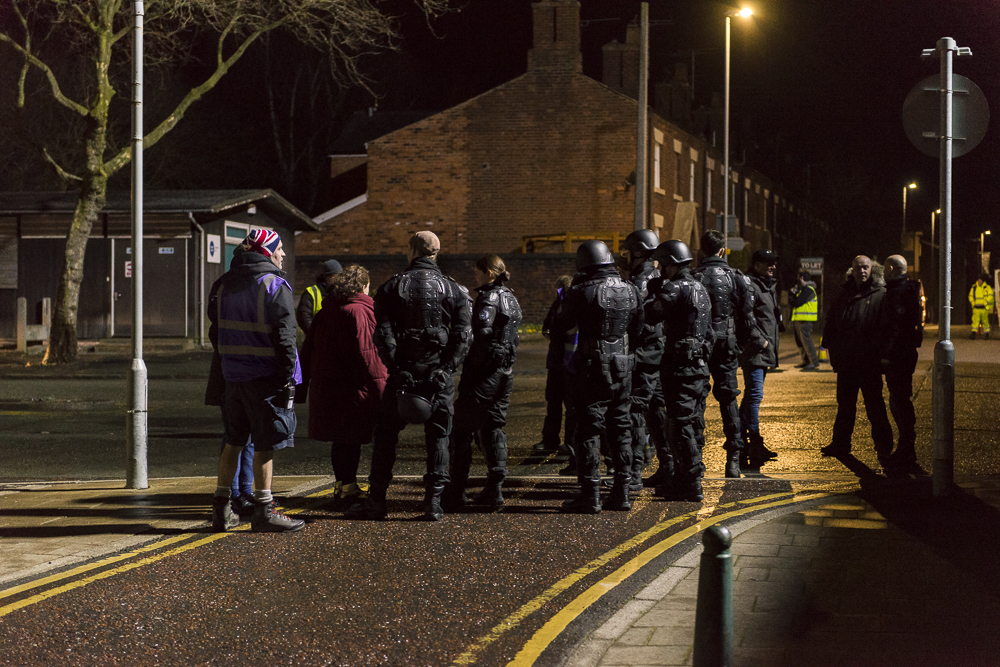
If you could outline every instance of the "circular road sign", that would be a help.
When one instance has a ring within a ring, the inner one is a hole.
[[[940,99],[940,75],[933,75],[921,81],[908,93],[903,106],[903,123],[906,134],[912,144],[925,154],[934,157],[940,156],[940,126],[941,122]],[[953,75],[952,144],[952,156],[958,157],[972,150],[984,138],[989,122],[989,106],[984,94],[974,82],[962,75]]]

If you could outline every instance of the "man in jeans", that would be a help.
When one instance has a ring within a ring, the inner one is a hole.
[[[296,325],[291,287],[284,279],[281,269],[284,253],[279,235],[273,231],[254,229],[244,240],[228,271],[213,286],[209,297],[210,339],[220,359],[225,388],[223,411],[225,444],[219,460],[217,486],[213,501],[213,531],[223,532],[239,524],[239,517],[233,512],[230,501],[230,488],[242,450],[250,440],[254,443],[254,510],[250,527],[257,532],[291,532],[301,530],[305,522],[288,518],[276,508],[271,491],[274,450],[293,446],[296,421],[293,405],[294,388],[303,381],[295,345]]]
[[[757,328],[764,338],[763,348],[754,354],[745,349],[738,355],[744,378],[744,393],[740,405],[740,418],[747,446],[741,454],[741,468],[756,468],[778,455],[764,445],[759,426],[759,409],[762,401],[764,383],[768,369],[776,367],[780,315],[775,288],[775,269],[779,258],[772,250],[758,249],[753,253],[750,270],[746,274],[750,281],[750,289],[753,296],[753,312]]]

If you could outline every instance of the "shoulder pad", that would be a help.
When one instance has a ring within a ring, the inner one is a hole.
[[[496,290],[491,290],[485,293],[485,299],[489,304],[494,304],[498,302],[500,297]]]

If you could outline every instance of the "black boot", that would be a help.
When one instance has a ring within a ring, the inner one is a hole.
[[[497,480],[491,479],[488,475],[486,484],[482,490],[473,497],[472,502],[476,505],[480,505],[494,511],[499,509],[503,506],[505,501],[502,492],[502,486],[503,480]]]
[[[384,520],[387,516],[386,490],[380,489],[370,488],[367,497],[350,507],[346,512],[346,517],[350,519],[363,520]]]
[[[445,486],[442,482],[437,482],[426,487],[424,500],[423,504],[424,508],[424,516],[426,520],[438,521],[444,518],[444,512],[441,505],[441,501]]]
[[[741,460],[741,449],[732,449],[727,452],[727,459],[725,469],[725,477],[737,479],[741,477],[741,468],[740,464]]]
[[[629,489],[627,484],[618,483],[616,480],[609,497],[603,504],[603,509],[614,511],[627,511],[631,510],[632,506],[629,495]]]
[[[769,449],[765,446],[762,438],[758,435],[751,435],[749,439],[748,455],[750,467],[759,467],[759,465],[777,457],[777,453]]]
[[[664,499],[670,501],[701,502],[704,498],[700,476],[692,479],[681,481],[675,485],[668,493],[664,494]]]
[[[447,485],[441,497],[441,507],[449,513],[456,513],[462,511],[468,501],[463,485],[459,486],[452,482]]]
[[[598,484],[596,480],[588,480],[586,485],[575,498],[564,502],[560,508],[560,512],[566,513],[597,514],[601,512],[602,508],[600,500],[600,493]]]

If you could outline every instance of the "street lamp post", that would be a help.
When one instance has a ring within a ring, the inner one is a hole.
[[[987,230],[981,233],[980,240],[980,272],[983,273],[988,272],[988,268],[985,261],[985,250],[984,248],[985,236],[991,234],[991,230]]]
[[[724,89],[724,171],[723,204],[723,233],[728,241],[729,231],[728,227],[730,180],[730,165],[729,161],[730,153],[729,147],[730,103],[730,66],[731,18],[735,16],[748,17],[752,15],[752,10],[748,8],[733,10],[726,13],[725,34],[725,66]]]
[[[906,223],[907,195],[908,189],[916,189],[918,185],[914,182],[912,182],[903,187],[903,219],[901,241],[905,249]]]
[[[939,282],[934,282],[936,277],[935,264],[936,248],[937,250],[935,231],[936,215],[941,213],[941,208],[931,212],[931,226],[930,247],[931,245],[930,262],[931,268],[930,273],[930,280],[928,284],[934,283],[935,287],[934,291],[936,296],[933,307],[927,310],[933,314],[933,321],[937,321],[937,305],[938,297],[937,293],[939,289]]]

